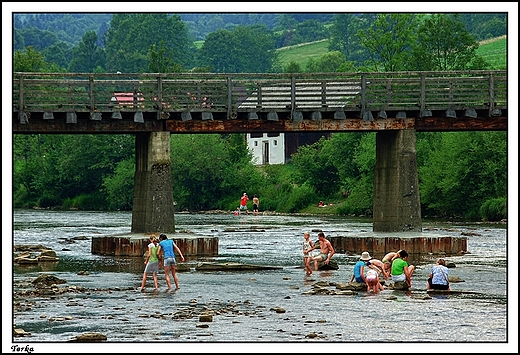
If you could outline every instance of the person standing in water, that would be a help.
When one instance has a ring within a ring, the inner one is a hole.
[[[174,250],[178,252],[183,262],[185,261],[183,254],[173,240],[168,238],[165,234],[161,234],[159,238],[159,246],[157,254],[159,257],[159,267],[163,264],[165,272],[165,276],[167,285],[168,286],[167,291],[171,290],[170,270],[173,277],[175,283],[176,289],[179,289],[179,283],[176,271],[176,262]]]
[[[259,199],[256,194],[253,197],[253,213],[254,215],[258,215]]]
[[[241,196],[240,207],[240,211],[245,210],[246,214],[248,214],[247,203],[247,202],[249,199],[246,193],[244,191],[242,198]]]
[[[158,267],[159,262],[157,254],[158,248],[158,241],[156,237],[152,236],[148,245],[148,254],[145,261],[144,260],[145,265],[145,269],[143,275],[142,283],[139,291],[144,291],[146,285],[147,275],[148,273],[152,273],[155,287],[154,291],[158,291],[158,280],[157,276],[159,269],[159,265]]]
[[[311,258],[311,256],[312,258],[311,251],[315,249],[314,243],[310,239],[310,232],[306,231],[305,233],[304,231],[303,253],[303,259],[306,272],[306,276],[308,276],[312,274],[312,269],[310,265]]]

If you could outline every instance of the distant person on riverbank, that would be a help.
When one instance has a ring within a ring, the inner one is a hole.
[[[180,255],[182,261],[184,262],[185,258],[180,250],[173,240],[168,238],[165,234],[161,234],[159,238],[159,246],[157,254],[159,257],[159,266],[160,268],[162,263],[164,265],[165,275],[166,282],[168,287],[167,291],[171,290],[170,270],[173,277],[175,283],[176,289],[180,289],[176,269],[176,264],[177,266],[174,250]]]
[[[361,256],[359,261],[354,265],[354,272],[351,278],[350,282],[353,282],[354,280],[359,283],[367,283],[365,277],[365,272],[364,267],[367,266],[368,261],[371,259],[370,254],[367,252],[363,252]]]
[[[334,255],[335,251],[331,243],[326,239],[324,233],[319,231],[318,235],[320,248],[320,254],[312,258],[314,262],[314,270],[317,271],[318,269],[318,262],[323,262],[326,264],[328,264],[333,255]]]
[[[411,282],[412,275],[415,269],[415,266],[409,265],[407,261],[408,257],[408,253],[404,250],[399,250],[399,256],[393,260],[391,268],[391,273],[392,281],[397,282],[406,282],[408,287],[412,287]]]
[[[246,193],[244,192],[241,198],[240,205],[240,211],[245,210],[246,214],[248,214],[247,203],[247,202],[249,199]]]
[[[440,290],[450,290],[449,283],[449,271],[447,267],[446,268],[446,264],[445,259],[439,258],[436,263],[432,268],[431,272],[427,281],[427,290],[433,289]]]
[[[253,197],[253,213],[254,215],[258,215],[259,209],[258,211],[259,205],[259,199],[256,194]]]
[[[306,231],[305,233],[304,231],[303,252],[303,259],[306,272],[306,276],[308,276],[312,274],[312,269],[310,265],[311,257],[312,259],[311,251],[315,249],[314,243],[310,239],[310,232]]]
[[[158,248],[158,241],[156,237],[152,236],[148,245],[148,252],[145,262],[144,260],[145,268],[143,275],[142,283],[139,291],[144,291],[146,285],[147,275],[148,273],[152,273],[155,287],[154,291],[158,291],[158,280],[157,276],[159,269],[159,263],[157,254]]]

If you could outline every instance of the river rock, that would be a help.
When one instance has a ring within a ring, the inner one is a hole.
[[[21,337],[28,336],[31,334],[20,328],[16,328],[14,329],[13,330],[13,337]]]
[[[335,260],[331,260],[330,259],[329,264],[323,263],[318,263],[318,270],[338,270],[339,268],[339,266]]]
[[[465,280],[464,280],[459,277],[455,275],[450,275],[449,277],[448,275],[448,280],[450,283],[454,283],[465,282]]]
[[[397,281],[399,282],[394,282],[393,287],[394,290],[405,290],[403,291],[409,290],[409,287],[407,283],[402,281]]]
[[[74,338],[70,339],[69,342],[104,342],[107,340],[107,336],[103,334],[99,333],[86,333],[79,335]]]
[[[263,265],[258,265],[235,263],[232,262],[228,263],[217,263],[201,262],[196,265],[195,269],[198,271],[232,271],[255,270],[271,270],[282,269],[282,267],[269,266]]]
[[[32,282],[35,287],[41,287],[50,286],[56,284],[63,284],[67,282],[66,280],[60,279],[53,275],[45,274],[41,274],[34,280]]]

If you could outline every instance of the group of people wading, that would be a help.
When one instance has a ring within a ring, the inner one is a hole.
[[[415,266],[408,263],[408,252],[405,250],[399,250],[395,252],[390,252],[385,255],[382,260],[375,259],[366,251],[362,253],[358,262],[354,265],[353,274],[349,283],[355,282],[367,284],[367,292],[377,292],[384,290],[379,278],[390,279],[394,282],[405,282],[410,289],[412,286],[412,276],[415,270]],[[314,257],[312,251],[318,248],[310,239],[310,232],[304,232],[303,251],[303,260],[307,277],[312,274],[311,261],[314,261],[314,271],[318,271],[318,263],[321,262],[328,264],[335,251],[330,241],[326,239],[323,232],[318,233],[320,253]],[[450,290],[448,277],[449,272],[444,259],[439,258],[434,266],[433,266],[427,282],[427,290],[433,289],[442,290]]]

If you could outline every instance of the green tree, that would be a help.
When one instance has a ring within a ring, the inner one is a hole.
[[[295,29],[295,36],[294,40],[298,43],[310,42],[320,40],[328,37],[328,32],[324,25],[320,22],[316,20],[306,20],[296,24]]]
[[[55,43],[44,49],[41,52],[47,62],[54,63],[61,68],[68,68],[73,56],[73,47],[69,45],[65,42],[61,41]]]
[[[362,29],[358,30],[357,35],[360,39],[360,44],[370,52],[370,58],[369,62],[375,71],[403,71],[408,70],[410,61],[412,45],[416,42],[416,34],[418,23],[418,17],[413,14],[402,14],[395,13],[391,14],[379,14],[372,25],[367,29]]]
[[[291,61],[285,66],[283,71],[286,73],[302,73],[303,71],[299,63],[298,63],[294,61]]]
[[[430,153],[424,165],[418,167],[420,183],[421,201],[427,214],[471,218],[480,218],[480,207],[488,200],[495,198],[502,198],[507,196],[507,145],[506,132],[444,132],[436,150]]]
[[[171,136],[171,158],[173,182],[173,195],[179,209],[204,210],[220,207],[219,201],[233,201],[238,205],[238,198],[237,191],[247,191],[258,188],[257,183],[260,179],[260,175],[251,162],[251,158],[243,143],[238,143],[234,135],[224,137],[214,134],[180,134]],[[243,134],[241,140],[244,141]]]
[[[416,70],[438,71],[463,70],[472,69],[472,64],[474,69],[486,69],[484,68],[474,68],[476,59],[478,60],[476,52],[479,45],[460,20],[458,15],[442,14],[434,14],[424,19],[417,31],[417,41],[413,47],[413,62]]]
[[[145,72],[149,67],[150,61],[149,52],[152,45],[159,45],[160,41],[164,41],[164,58],[171,58],[173,62],[178,63],[184,68],[188,67],[192,64],[195,48],[192,41],[189,37],[187,25],[181,20],[180,15],[171,15],[163,13],[131,14],[120,13],[113,16],[110,26],[104,37],[104,41],[106,49],[107,71],[112,72]]]
[[[238,26],[232,30],[219,30],[208,35],[204,43],[199,52],[199,66],[209,66],[214,72],[225,73],[260,73],[271,72],[277,63],[277,55],[272,34],[265,25],[255,25],[253,26]]]
[[[346,61],[344,55],[338,51],[334,51],[332,52],[328,52],[322,55],[317,59],[310,58],[306,65],[306,72],[322,73],[325,72],[337,72],[343,66],[345,66]]]
[[[298,174],[295,181],[301,185],[307,184],[314,189],[318,195],[324,198],[329,197],[334,194],[339,190],[339,174],[337,169],[334,165],[330,156],[324,153],[324,148],[327,144],[327,140],[323,138],[313,144],[299,147],[298,151],[292,155],[292,162],[298,169]]]
[[[69,66],[69,72],[92,73],[96,67],[105,67],[105,57],[104,50],[97,45],[98,37],[94,31],[87,31],[83,37],[81,42],[72,50],[73,56]]]
[[[42,71],[48,65],[45,61],[43,55],[32,47],[30,45],[25,51],[21,50],[15,51],[14,56],[13,62],[14,72],[38,72]]]
[[[120,161],[116,164],[112,174],[104,176],[102,184],[103,188],[106,193],[106,197],[108,201],[108,206],[110,210],[132,210],[133,204],[134,177],[135,173],[135,157],[133,156]]]
[[[148,53],[149,59],[149,63],[148,72],[155,73],[167,73],[182,72],[183,69],[181,64],[174,62],[173,55],[172,53],[168,54],[166,53],[168,52],[164,41],[161,40],[158,45],[154,44],[151,45]]]

